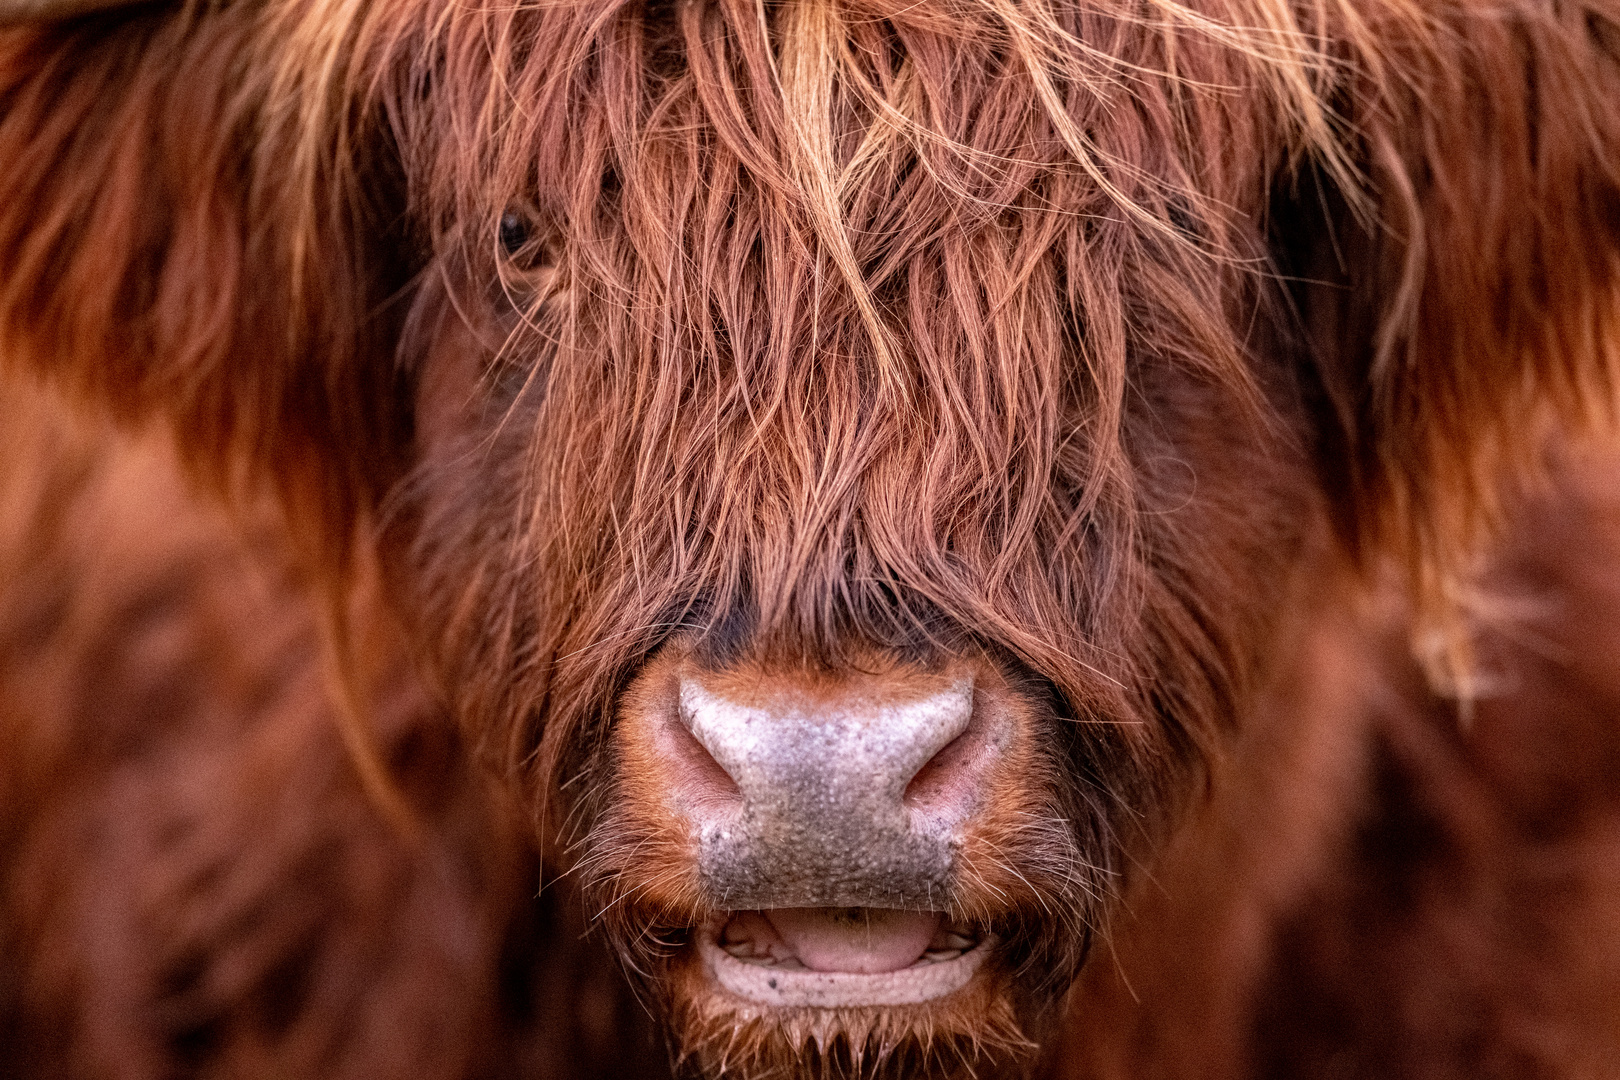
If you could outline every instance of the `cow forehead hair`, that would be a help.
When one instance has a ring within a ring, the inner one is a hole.
[[[842,377],[857,383],[846,396],[886,414],[919,417],[922,432],[960,427],[985,477],[1005,478],[1013,446],[1060,442],[1067,434],[1029,428],[1063,381],[1084,378],[1093,424],[1085,490],[1100,498],[1124,458],[1118,439],[1132,336],[1236,386],[1247,376],[1227,305],[1256,253],[1248,235],[1265,172],[1278,156],[1297,152],[1325,122],[1313,92],[1326,61],[1304,46],[1308,36],[1278,4],[1206,16],[1166,3],[1147,32],[1138,5],[765,5],[726,3],[561,5],[447,13],[432,20],[432,48],[403,34],[420,73],[397,84],[427,94],[391,105],[394,115],[431,114],[401,145],[441,253],[476,260],[492,251],[491,224],[511,201],[532,199],[555,237],[571,307],[557,329],[562,353],[640,375],[650,400],[665,399],[707,372],[757,419],[836,394]]]
[[[1278,156],[1315,152],[1335,171],[1349,175],[1325,98],[1344,66],[1326,53],[1328,4],[1306,23],[1282,0],[1241,0],[1190,7],[1167,0],[1141,4],[1003,3],[752,3],[748,2],[362,5],[312,0],[275,9],[272,109],[301,128],[292,171],[306,173],[308,194],[364,149],[331,138],[349,125],[330,103],[370,99],[391,121],[423,210],[449,238],[488,240],[491,221],[509,201],[539,188],[544,208],[586,240],[611,206],[635,255],[660,275],[737,213],[712,217],[732,198],[752,193],[767,207],[776,238],[846,293],[885,368],[897,361],[875,292],[931,230],[984,228],[1035,202],[1051,213],[1047,231],[1061,235],[1063,217],[1231,256],[1219,242],[1242,187]],[[884,214],[884,202],[915,169],[934,187],[909,215]],[[711,213],[708,234],[681,229],[699,209]],[[698,180],[722,185],[707,198]]]
[[[466,281],[490,277],[495,222],[509,205],[532,202],[555,240],[573,308],[560,323],[561,353],[604,358],[616,368],[659,368],[668,384],[707,364],[724,369],[753,414],[771,416],[806,394],[791,372],[802,357],[858,363],[861,396],[936,429],[957,416],[986,475],[1006,476],[1025,403],[1076,377],[1088,382],[1090,474],[1082,487],[1100,497],[1125,460],[1119,439],[1131,341],[1241,389],[1249,378],[1231,309],[1238,277],[1263,264],[1254,233],[1268,176],[1279,162],[1313,150],[1331,169],[1341,168],[1339,143],[1322,100],[1338,67],[1321,48],[1327,27],[1306,24],[1281,0],[1235,0],[1199,10],[1168,0],[1147,3],[759,3],[725,0],[652,5],[617,1],[573,4],[361,5],[314,2],[281,9],[271,111],[299,125],[289,191],[307,193],[306,207],[367,148],[343,145],[348,118],[322,115],[330,101],[368,101],[393,129],[420,222],[441,255],[473,263]],[[307,258],[320,259],[319,221],[310,216]]]
[[[1062,509],[1076,520],[1110,497],[1124,504],[1121,434],[1130,337],[1154,334],[1153,350],[1239,387],[1247,372],[1225,308],[1241,265],[1229,219],[1276,147],[1276,105],[1264,48],[1236,49],[1185,17],[1144,35],[1137,14],[911,5],[891,11],[806,3],[763,7],[686,3],[655,15],[638,6],[558,7],[502,16],[495,36],[443,30],[445,75],[435,87],[441,117],[418,165],[446,252],[488,251],[488,224],[513,192],[529,193],[557,233],[569,307],[550,335],[561,344],[548,391],[546,437],[596,424],[578,437],[619,454],[568,458],[601,462],[602,476],[572,486],[598,492],[613,476],[641,478],[618,520],[665,530],[674,488],[691,476],[730,477],[726,490],[692,493],[701,533],[723,536],[743,506],[756,521],[776,491],[819,493],[780,512],[795,537],[836,536],[843,493],[897,462],[903,446],[931,449],[921,509],[983,505],[1012,562],[1050,490],[1058,446],[1086,446],[1080,474],[1063,478],[1081,503]],[[889,561],[940,546],[940,538],[913,535],[892,543]],[[1252,90],[1251,116],[1222,102],[1239,85]],[[1065,401],[1095,418],[1077,437]],[[715,542],[716,550],[768,550],[781,545]],[[787,575],[756,566],[754,585]]]

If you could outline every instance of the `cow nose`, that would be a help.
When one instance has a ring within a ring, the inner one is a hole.
[[[997,740],[984,730],[974,731],[974,691],[971,677],[942,680],[924,692],[893,695],[868,687],[832,694],[784,687],[773,693],[734,696],[708,688],[698,676],[684,675],[679,688],[680,721],[737,787],[731,799],[699,799],[689,802],[698,832],[700,872],[724,905],[734,908],[847,906],[934,907],[945,892],[961,828],[979,802],[976,780],[995,753]]]

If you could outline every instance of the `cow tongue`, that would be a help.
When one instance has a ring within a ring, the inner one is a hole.
[[[876,908],[822,908],[774,908],[763,912],[783,942],[806,968],[817,971],[873,974],[901,970],[919,960],[942,925],[939,912],[918,912]]]

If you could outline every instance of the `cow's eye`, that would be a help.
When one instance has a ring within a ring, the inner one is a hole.
[[[498,231],[500,246],[509,258],[519,254],[529,242],[532,230],[528,219],[517,211],[509,209],[503,213],[499,221]]]
[[[499,249],[496,253],[499,264],[491,278],[492,300],[508,315],[537,312],[558,286],[554,236],[543,224],[543,218],[529,206],[519,203],[507,207],[498,219],[496,233]]]

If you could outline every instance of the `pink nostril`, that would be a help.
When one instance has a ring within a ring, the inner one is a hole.
[[[967,797],[981,770],[975,766],[981,764],[985,749],[984,741],[979,732],[971,728],[955,738],[925,763],[907,784],[903,796],[906,805],[919,808],[935,807],[950,804]]]
[[[672,780],[680,803],[695,808],[706,804],[733,803],[742,800],[742,794],[736,782],[681,722],[674,720],[664,724],[660,741],[667,760],[674,766]]]

